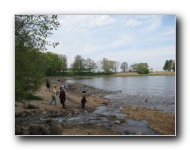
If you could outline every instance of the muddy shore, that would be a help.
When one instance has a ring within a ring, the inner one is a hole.
[[[166,113],[152,109],[143,108],[131,106],[124,104],[118,108],[117,108],[107,99],[103,96],[110,94],[112,91],[103,91],[92,87],[88,87],[90,95],[87,98],[86,109],[81,109],[81,100],[82,96],[81,91],[84,85],[68,84],[67,82],[66,97],[66,109],[63,109],[61,105],[57,95],[57,102],[58,106],[54,106],[54,102],[52,105],[48,105],[51,99],[51,91],[47,90],[46,86],[44,84],[42,87],[36,94],[44,99],[42,100],[33,100],[27,101],[15,102],[15,134],[18,135],[70,135],[128,135],[175,135],[175,115],[170,113]],[[59,86],[60,83],[58,83],[56,78],[52,78],[50,84]]]

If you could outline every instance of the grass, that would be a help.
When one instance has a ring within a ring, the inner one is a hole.
[[[169,72],[162,71],[158,72],[151,72],[148,74],[139,74],[136,72],[119,72],[111,76],[118,76],[122,77],[127,76],[156,76],[160,75],[158,76],[163,75],[175,75],[175,72]]]

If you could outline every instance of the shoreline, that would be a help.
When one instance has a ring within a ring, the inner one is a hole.
[[[82,116],[87,113],[91,113],[101,106],[108,108],[112,108],[113,107],[109,99],[104,98],[104,94],[109,94],[107,93],[99,93],[98,89],[92,88],[97,91],[92,93],[88,98],[87,96],[86,110],[81,109],[81,105],[80,101],[82,97],[80,92],[83,85],[73,84],[68,84],[68,87],[66,91],[66,110],[62,109],[57,95],[58,108],[53,105],[49,105],[50,98],[52,93],[47,90],[44,84],[41,89],[36,95],[40,96],[44,99],[42,101],[38,101],[34,100],[25,102],[15,102],[16,119],[19,119],[19,117],[29,117],[33,114],[34,116],[43,115],[47,118],[52,118],[52,115],[54,115],[53,119],[58,117],[65,118],[69,119],[68,115],[72,116],[69,118],[75,118],[78,116]],[[109,120],[109,122],[113,122],[113,126],[118,125],[118,126],[124,124],[128,120],[137,120],[135,121],[144,120],[148,120],[148,128],[154,131],[160,135],[175,135],[175,115],[168,113],[161,112],[156,110],[137,107],[126,105],[121,105],[119,112],[128,115],[125,117],[119,118],[115,115],[106,116],[102,116]],[[61,123],[57,129],[60,128],[61,135],[122,135],[118,132],[109,127],[102,126],[101,124],[98,125],[90,123],[87,118],[87,121],[79,124],[77,121],[70,124],[68,124],[69,121]],[[16,129],[19,134],[18,129],[20,133],[27,134],[29,131],[31,124],[26,125],[26,121],[25,124],[20,123],[16,124]],[[39,109],[35,111],[34,109],[26,109],[22,106],[27,103],[31,103],[39,106]],[[140,131],[135,133],[127,133],[134,135],[143,135],[143,132]],[[58,122],[54,123],[50,122],[53,124],[47,126],[48,130]],[[54,84],[57,85],[56,81],[54,76],[51,80],[55,80]],[[100,115],[95,118],[101,117]],[[23,132],[20,131],[22,129]],[[20,130],[18,128],[21,128]],[[53,133],[47,133],[52,134]]]

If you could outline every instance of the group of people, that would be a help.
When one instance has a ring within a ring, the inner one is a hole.
[[[62,108],[65,109],[66,92],[66,88],[63,79],[61,82],[60,88],[60,92],[57,91],[57,86],[54,86],[52,90],[52,98],[49,104],[50,105],[54,102],[56,107],[57,106],[58,106],[56,102],[56,95],[58,95],[59,92],[59,96],[60,102],[62,104]],[[88,89],[87,88],[85,85],[82,91],[83,96],[82,94],[81,104],[81,108],[84,109],[85,109],[85,105],[87,101],[86,98],[87,94],[86,94]],[[48,79],[46,79],[46,86],[49,90],[50,92],[50,83]],[[60,80],[57,81],[60,82]]]

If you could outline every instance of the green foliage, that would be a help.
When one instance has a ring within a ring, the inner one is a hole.
[[[58,43],[54,43],[52,44],[45,39],[52,34],[52,30],[58,28],[59,24],[57,20],[57,16],[53,15],[54,16],[42,15],[16,15],[15,18],[15,96],[16,100],[19,100],[26,99],[37,90],[38,90],[42,83],[46,68],[47,68],[44,54],[40,51],[46,50],[46,45],[51,45],[55,47]]]
[[[65,55],[59,55],[54,53],[48,52],[44,54],[45,58],[46,66],[46,75],[50,75],[48,76],[55,75],[65,73],[67,70],[67,59]]]
[[[103,71],[108,74],[114,71],[115,67],[114,66],[115,62],[107,59],[105,58],[104,57],[102,63],[101,61]]]
[[[149,74],[149,68],[148,70],[149,67],[147,63],[138,63],[131,65],[132,70],[138,72],[140,74]]]
[[[73,63],[72,65],[71,63],[71,67],[73,71],[74,72],[79,72],[79,73],[84,71],[85,69],[85,60],[82,56],[78,55],[76,55],[75,58],[74,62]]]
[[[91,59],[89,58],[88,57],[85,61],[85,67],[84,65],[85,71],[86,71],[90,73],[91,72],[95,71],[95,70],[97,67],[96,63]]]
[[[120,67],[123,72],[126,72],[128,69],[128,63],[127,62],[123,62],[121,65],[121,67]]]
[[[171,70],[175,71],[175,61],[173,60],[167,60],[166,59],[165,64],[163,68],[163,70],[167,71],[171,71]]]

